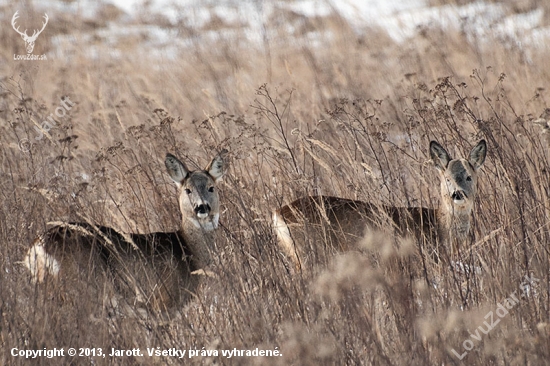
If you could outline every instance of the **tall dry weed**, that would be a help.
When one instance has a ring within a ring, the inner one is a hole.
[[[35,68],[20,64],[0,65],[0,141],[1,147],[0,260],[3,274],[0,278],[0,364],[27,364],[25,359],[12,357],[9,350],[72,347],[134,348],[227,349],[278,348],[284,356],[269,358],[194,358],[186,361],[197,364],[377,364],[544,364],[550,355],[548,317],[550,145],[535,121],[548,106],[546,49],[519,49],[496,39],[491,43],[475,42],[459,32],[427,30],[406,45],[393,44],[379,29],[357,36],[340,16],[310,21],[293,17],[302,35],[290,34],[274,20],[263,36],[264,44],[258,47],[222,38],[204,37],[181,25],[181,34],[193,41],[176,59],[150,59],[137,50],[139,42],[126,43],[127,57],[114,56],[99,42],[93,47],[105,57],[94,60],[84,56],[84,49]],[[221,189],[221,234],[215,266],[216,278],[204,281],[195,298],[168,322],[154,313],[128,318],[100,309],[88,309],[86,296],[78,304],[54,302],[47,290],[33,285],[20,263],[29,245],[50,221],[91,221],[129,232],[174,231],[179,221],[175,192],[165,175],[162,160],[168,150],[200,168],[211,151],[222,147],[232,151],[231,169]],[[338,255],[311,275],[294,273],[275,242],[269,217],[272,209],[305,194],[327,194],[387,205],[438,207],[439,181],[429,160],[428,142],[436,138],[457,157],[482,137],[488,141],[489,155],[481,173],[469,247],[463,253],[469,264],[482,270],[463,274],[422,255],[422,243],[398,242],[390,236],[365,238],[362,252]],[[519,291],[526,275],[537,279],[495,328],[472,339],[490,311],[496,312],[497,304]],[[71,358],[34,360],[39,364],[180,364],[175,358]],[[58,105],[60,96],[69,96],[77,105],[39,140],[35,129]],[[7,58],[19,44],[1,36],[0,54]],[[322,29],[322,47],[302,36]],[[466,339],[474,344],[461,361],[452,351],[463,354]],[[31,142],[23,150],[19,149],[22,138]]]

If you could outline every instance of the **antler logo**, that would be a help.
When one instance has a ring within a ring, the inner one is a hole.
[[[23,32],[19,31],[19,27],[16,27],[16,19],[19,18],[18,11],[13,15],[11,23],[14,30],[19,33],[25,42],[25,46],[28,54],[31,54],[33,51],[35,42],[37,38],[45,28],[48,22],[48,17],[46,12],[44,16],[45,22],[44,22],[41,30],[34,30],[32,36],[27,36],[27,29]]]

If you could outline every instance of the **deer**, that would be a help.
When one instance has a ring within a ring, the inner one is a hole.
[[[456,255],[467,240],[470,229],[471,214],[476,196],[479,170],[483,166],[487,151],[486,140],[481,140],[470,152],[468,159],[463,158],[453,159],[445,149],[436,141],[431,141],[429,145],[430,157],[439,173],[440,182],[441,208],[413,207],[399,207],[389,206],[331,196],[305,196],[275,210],[272,216],[274,229],[279,247],[293,265],[296,270],[302,271],[304,264],[313,264],[328,260],[330,254],[355,249],[359,241],[368,230],[374,230],[389,224],[400,237],[411,236],[431,243],[432,253],[435,257],[440,258],[440,252],[451,253],[451,258]]]
[[[16,27],[16,20],[19,18],[18,11],[16,11],[12,18],[11,24],[13,28],[17,33],[21,35],[25,43],[25,47],[28,54],[31,54],[33,51],[36,39],[42,32],[45,28],[47,24],[49,19],[47,14],[45,13],[43,17],[45,21],[43,23],[42,29],[38,30],[36,28],[33,32],[32,36],[27,36],[27,29],[23,32],[19,31],[19,26]]]
[[[181,214],[181,226],[177,232],[158,232],[146,234],[126,234],[109,227],[97,225],[91,222],[69,223],[59,223],[37,237],[27,252],[22,264],[29,270],[32,283],[45,286],[60,285],[69,292],[71,286],[92,288],[109,303],[116,308],[120,298],[126,298],[140,308],[164,311],[186,302],[197,288],[198,278],[210,266],[215,248],[216,231],[219,225],[220,203],[217,185],[224,175],[227,164],[225,160],[228,152],[224,149],[213,159],[205,169],[192,171],[174,155],[167,153],[165,160],[166,170],[178,189],[178,201]]]

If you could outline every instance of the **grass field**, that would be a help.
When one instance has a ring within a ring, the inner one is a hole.
[[[131,350],[137,348],[197,350],[196,357],[185,357],[187,363],[237,365],[545,365],[550,358],[550,198],[550,132],[539,117],[549,119],[550,52],[542,43],[522,44],[495,36],[477,40],[458,30],[426,28],[406,43],[395,43],[382,29],[373,28],[360,34],[338,14],[308,18],[282,10],[267,20],[261,43],[248,41],[238,22],[212,21],[198,29],[143,15],[143,24],[173,34],[174,44],[149,50],[147,33],[131,32],[116,37],[102,32],[105,19],[119,20],[118,10],[106,5],[97,21],[52,14],[46,31],[37,40],[34,54],[48,54],[46,61],[16,61],[12,54],[25,54],[24,43],[8,24],[17,7],[9,5],[0,10],[0,160],[0,264],[0,365],[31,364],[23,357],[12,357],[12,349],[94,348]],[[89,314],[86,305],[97,299],[69,297],[60,305],[44,286],[33,285],[20,262],[34,239],[53,221],[91,221],[127,232],[175,231],[180,221],[175,189],[162,164],[167,151],[179,156],[193,168],[202,167],[223,147],[230,151],[230,170],[220,186],[222,205],[217,257],[213,266],[216,277],[204,280],[195,296],[171,321],[160,321],[153,312],[147,318]],[[340,253],[313,273],[295,274],[277,246],[271,224],[271,211],[305,194],[325,194],[389,205],[439,207],[439,179],[429,159],[428,142],[437,139],[454,156],[463,156],[482,138],[488,141],[488,156],[480,175],[467,260],[483,270],[459,276],[444,263],[420,262],[419,245],[376,234],[364,239],[362,253]],[[35,359],[33,365],[181,364],[176,357],[106,357],[92,356]],[[279,357],[222,357],[222,350],[255,350],[279,350]],[[524,8],[510,6],[510,12],[545,6],[547,23],[549,6],[541,1],[524,1]],[[53,113],[55,124],[42,123]],[[67,96],[74,105],[62,104]]]

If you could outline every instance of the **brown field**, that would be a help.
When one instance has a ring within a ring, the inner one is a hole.
[[[51,12],[49,25],[37,41],[35,54],[47,53],[48,61],[13,61],[13,54],[25,54],[23,41],[8,24],[17,6],[0,8],[0,188],[0,365],[31,364],[26,358],[11,356],[11,349],[95,348],[142,349],[217,350],[218,356],[185,357],[185,363],[237,365],[545,365],[550,361],[550,129],[537,120],[550,105],[550,51],[539,44],[520,47],[510,39],[473,40],[460,31],[426,29],[406,44],[396,44],[380,28],[359,34],[338,14],[308,19],[284,10],[267,21],[261,44],[247,42],[241,25],[213,21],[197,29],[144,15],[143,24],[169,30],[179,40],[170,56],[147,48],[147,35],[139,33],[114,38],[101,32],[105,23]],[[47,285],[33,285],[21,261],[32,241],[54,221],[90,221],[126,232],[175,231],[180,222],[176,191],[162,164],[167,151],[183,158],[193,169],[204,166],[223,147],[230,151],[230,169],[220,186],[222,207],[213,278],[205,279],[191,302],[169,321],[152,312],[140,318],[100,312],[91,314],[88,305],[96,299],[47,292]],[[271,223],[271,210],[306,194],[325,194],[389,205],[439,207],[439,179],[429,159],[428,142],[437,139],[454,156],[464,155],[482,138],[488,141],[488,156],[481,173],[466,262],[483,270],[459,275],[446,263],[437,263],[422,254],[420,243],[374,234],[363,239],[361,253],[339,253],[313,273],[295,274],[276,244]],[[182,364],[177,358],[143,356],[37,358],[32,365],[149,365]],[[59,107],[63,95],[76,104],[38,141],[35,128]],[[221,350],[255,350],[280,350],[280,357],[222,357]],[[519,298],[505,314],[497,308],[513,295]],[[105,5],[104,19],[118,19],[117,11]],[[523,1],[525,9],[537,6],[549,8],[544,1]],[[499,323],[486,333],[490,310]],[[524,276],[539,280],[527,284]],[[31,5],[19,11],[33,12]]]

